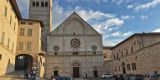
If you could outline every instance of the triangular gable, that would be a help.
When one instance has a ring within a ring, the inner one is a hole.
[[[59,32],[59,30],[60,32],[62,28],[65,27],[65,24],[68,24],[66,23],[75,18],[79,20],[77,21],[81,21],[81,23],[83,23],[88,31],[89,29],[93,31],[92,32],[96,33],[94,34],[99,34],[100,36],[100,33],[99,33],[90,25],[83,19],[75,12],[74,12],[65,20],[56,28],[50,33],[53,34],[58,34]],[[89,32],[88,34],[90,34]],[[86,34],[87,34],[87,33],[86,32]]]

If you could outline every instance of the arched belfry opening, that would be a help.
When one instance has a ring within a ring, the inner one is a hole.
[[[17,55],[15,59],[16,59],[15,62],[15,70],[24,70],[31,69],[33,65],[33,57],[31,55],[25,54],[19,54],[21,55]]]

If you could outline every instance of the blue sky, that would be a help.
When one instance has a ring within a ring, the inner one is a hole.
[[[103,35],[103,44],[106,46],[113,46],[117,44],[131,35],[135,33],[148,32],[160,32],[160,0],[53,0],[53,29],[56,27],[70,15],[75,11],[86,21],[94,28]],[[20,10],[21,11],[24,18],[27,18],[28,14],[28,7],[29,1],[27,0],[17,0]]]

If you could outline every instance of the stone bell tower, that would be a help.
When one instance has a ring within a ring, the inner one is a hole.
[[[42,31],[42,36],[41,36],[43,48],[43,50],[46,50],[46,45],[47,47],[46,41],[47,43],[46,37],[49,32],[51,32],[52,28],[52,0],[30,0],[29,7],[29,19],[35,20],[39,20],[43,21],[44,25],[44,27]]]

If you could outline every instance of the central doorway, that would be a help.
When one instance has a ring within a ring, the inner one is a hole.
[[[80,64],[78,62],[74,62],[76,63],[73,63],[72,67],[73,65],[73,78],[79,78],[80,76]]]
[[[80,77],[79,74],[79,67],[73,67],[73,77],[75,78],[79,78]]]
[[[16,56],[15,65],[15,70],[24,70],[31,69],[33,64],[33,57],[27,54],[21,54]]]

